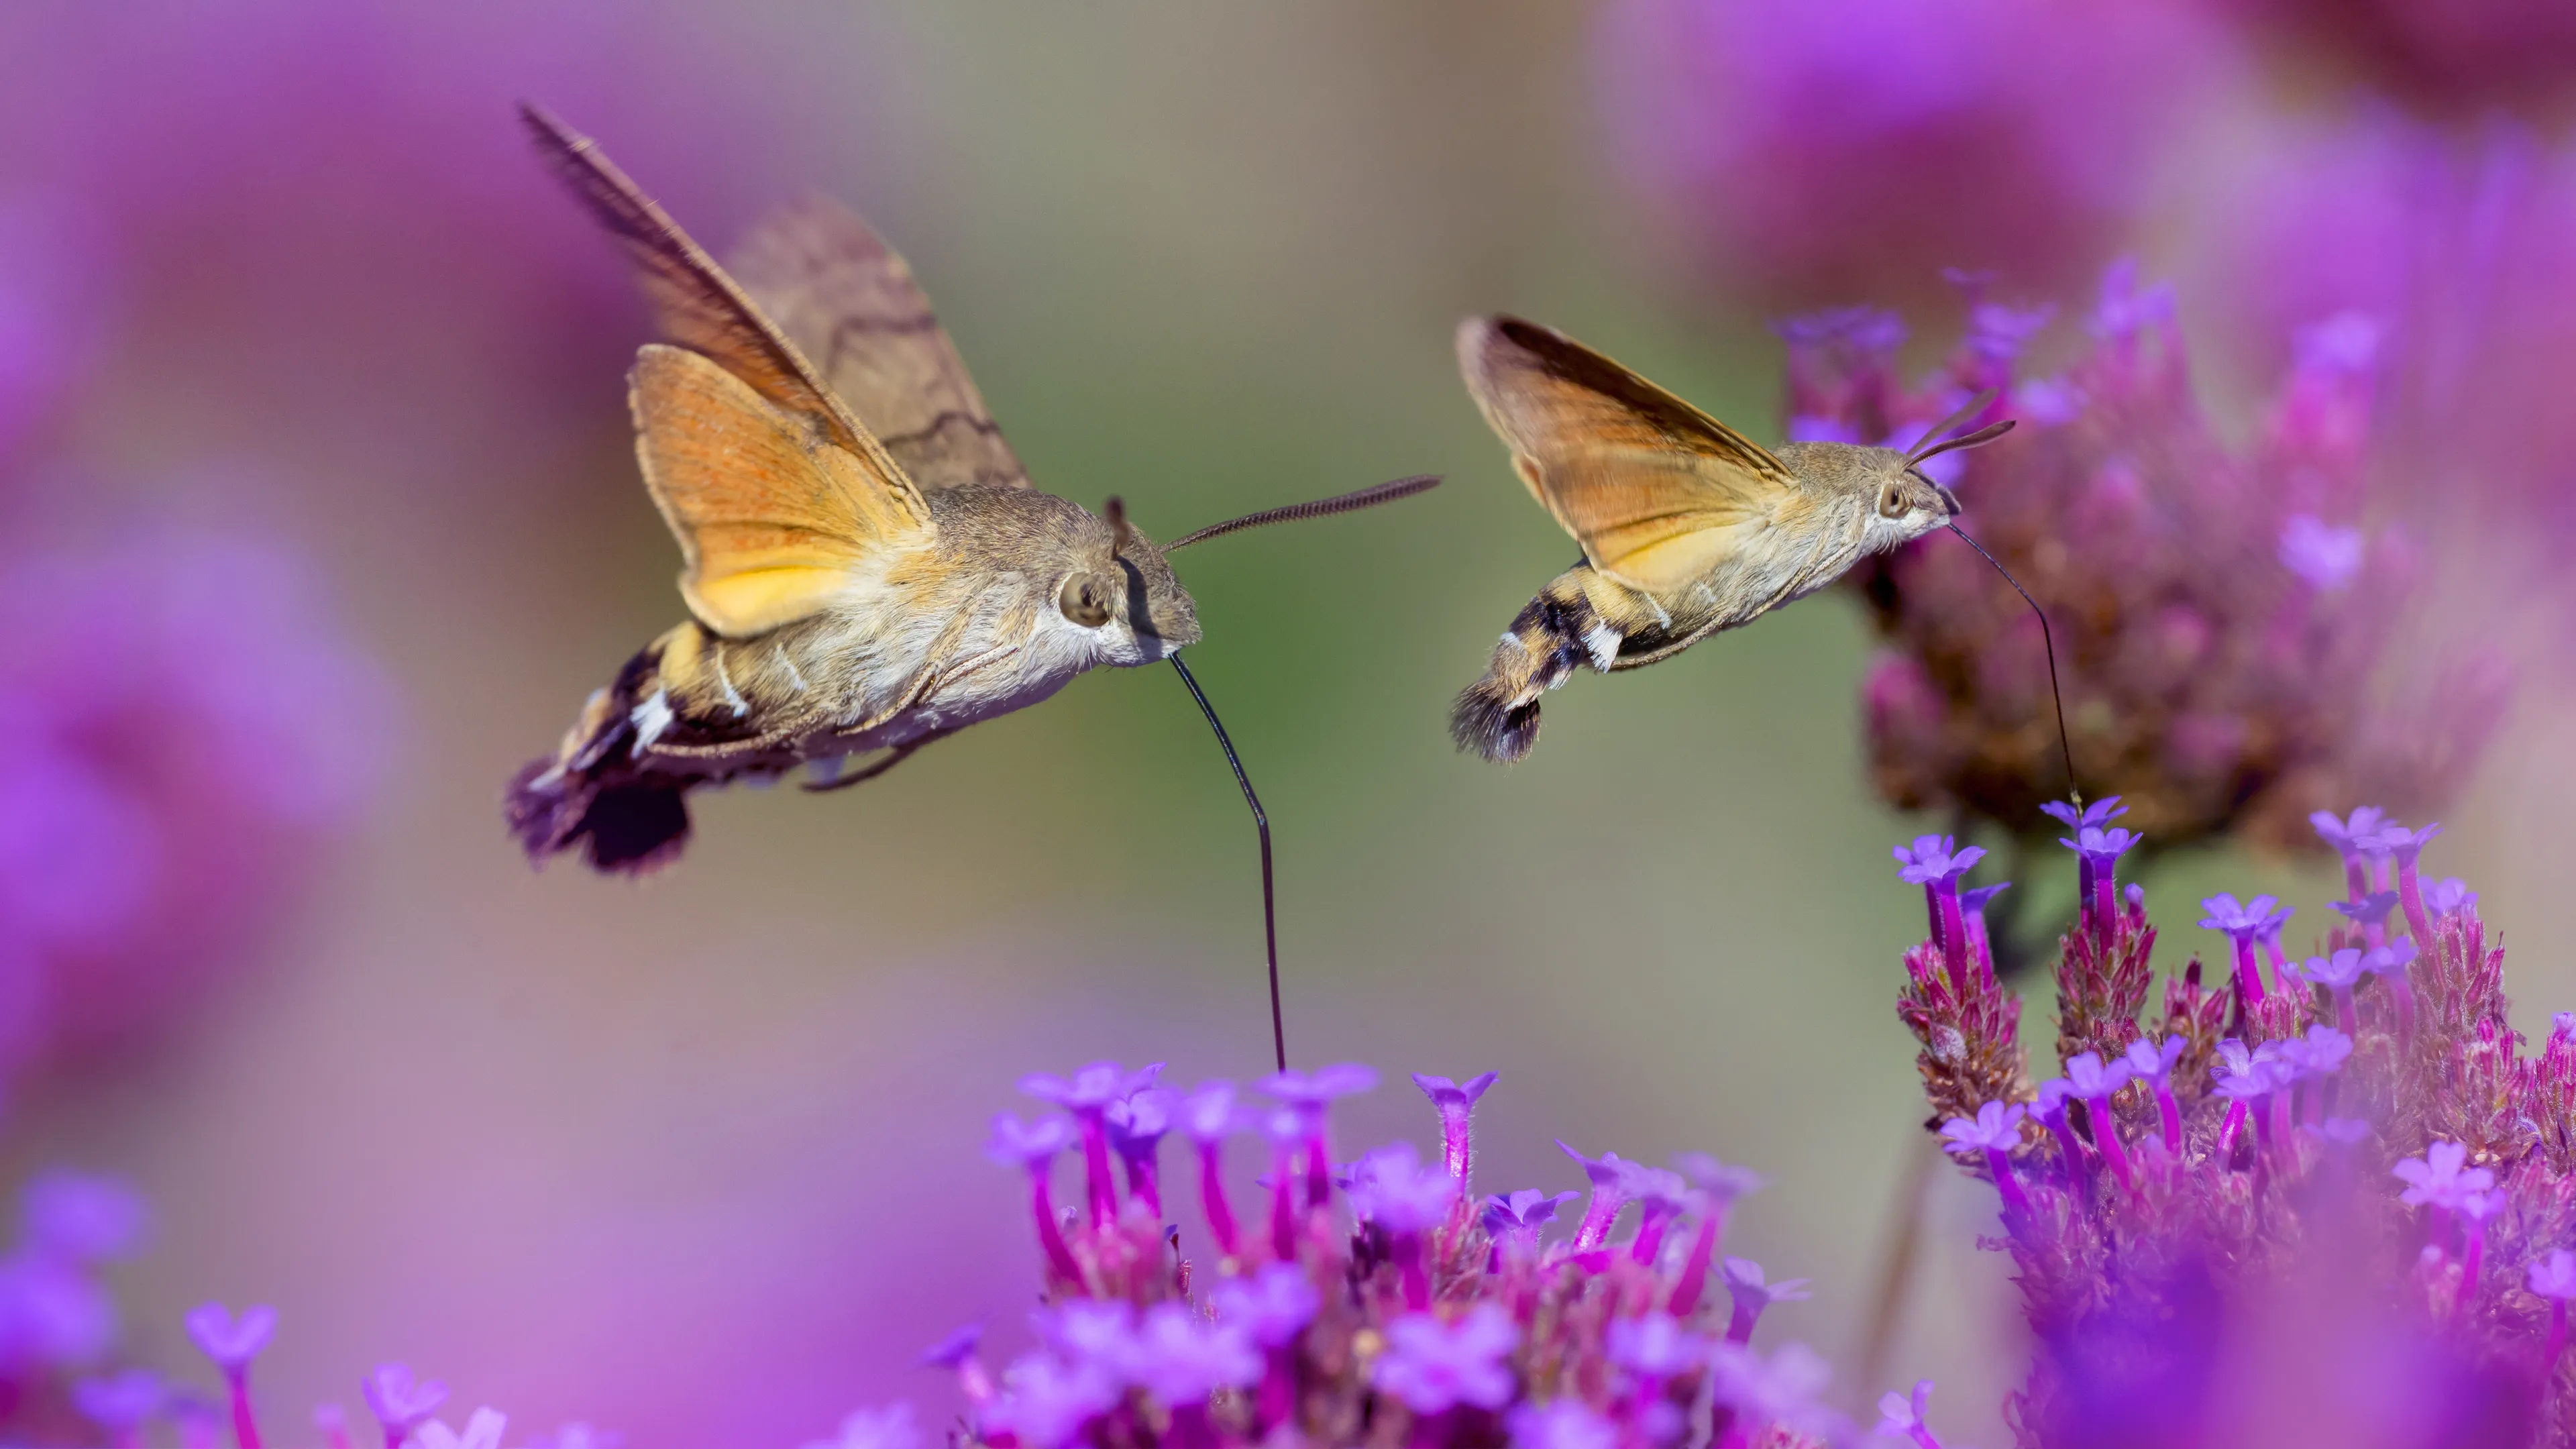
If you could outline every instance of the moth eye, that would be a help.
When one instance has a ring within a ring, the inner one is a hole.
[[[1884,516],[1890,518],[1900,518],[1907,512],[1908,506],[1904,491],[1896,481],[1892,480],[1883,485],[1878,502],[1878,511]]]
[[[1068,578],[1059,594],[1059,608],[1068,620],[1086,628],[1096,628],[1105,624],[1111,616],[1105,589],[1101,587],[1096,575],[1082,574]]]

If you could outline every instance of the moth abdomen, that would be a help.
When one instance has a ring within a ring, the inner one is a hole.
[[[1584,590],[1576,569],[1558,576],[1518,614],[1496,648],[1486,674],[1458,695],[1451,710],[1451,735],[1460,749],[1499,763],[1517,762],[1534,746],[1540,723],[1540,697],[1563,684],[1580,665],[1606,672],[1617,658],[1623,635],[1600,616]]]
[[[637,769],[634,753],[643,743],[642,731],[669,729],[672,717],[658,671],[664,641],[658,641],[631,658],[612,685],[593,694],[554,755],[530,761],[513,777],[505,797],[505,813],[511,831],[535,865],[563,852],[581,851],[592,866],[605,873],[641,874],[677,858],[691,827],[684,797],[694,778]]]

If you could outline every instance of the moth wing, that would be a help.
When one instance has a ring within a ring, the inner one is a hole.
[[[817,197],[773,215],[752,233],[733,259],[734,272],[746,290],[921,488],[935,490],[970,484],[1029,487],[1025,469],[1003,437],[960,354],[903,257],[856,214]]]
[[[1467,320],[1456,339],[1465,381],[1489,424],[1511,449],[1517,470],[1536,498],[1579,543],[1595,570],[1652,595],[1669,595],[1705,578],[1742,549],[1748,537],[1806,504],[1791,472],[1767,450],[1615,362],[1539,325],[1500,316]]]
[[[880,470],[876,459],[839,447],[818,432],[807,415],[788,412],[767,399],[749,382],[704,355],[676,346],[653,344],[641,349],[629,380],[639,462],[648,489],[683,550],[680,591],[699,622],[730,640],[748,638],[814,613],[852,585],[854,570],[931,534],[899,506],[900,474]]]
[[[806,418],[826,440],[865,461],[865,471],[878,476],[887,506],[926,526],[931,515],[917,488],[843,402],[821,380],[810,363],[716,262],[586,138],[540,108],[524,104],[520,110],[542,156],[634,262],[661,333],[668,341],[710,358],[774,408]]]

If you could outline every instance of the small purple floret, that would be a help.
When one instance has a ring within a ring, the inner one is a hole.
[[[1500,1307],[1480,1302],[1452,1324],[1427,1313],[1409,1313],[1392,1321],[1386,1329],[1387,1347],[1374,1369],[1374,1383],[1421,1415],[1439,1413],[1463,1404],[1497,1410],[1512,1399],[1517,1384],[1506,1358],[1519,1343],[1520,1331]]]
[[[208,1302],[191,1311],[185,1318],[185,1327],[193,1343],[228,1376],[237,1375],[264,1349],[274,1333],[278,1315],[273,1307],[260,1305],[247,1308],[237,1319],[219,1302]]]
[[[2424,1156],[2400,1161],[2393,1165],[2392,1174],[2410,1185],[2399,1197],[2406,1205],[2429,1205],[2456,1212],[2470,1196],[2486,1192],[2494,1186],[2495,1175],[2491,1169],[2466,1166],[2466,1145],[2456,1141],[2437,1141],[2430,1144]]]
[[[385,1431],[387,1449],[395,1449],[444,1404],[449,1393],[442,1382],[417,1380],[408,1366],[398,1363],[381,1364],[362,1382],[362,1393],[369,1408]]]

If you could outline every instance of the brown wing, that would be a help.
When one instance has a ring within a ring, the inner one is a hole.
[[[904,259],[855,214],[818,197],[781,212],[756,229],[733,258],[733,269],[746,291],[805,356],[816,361],[821,376],[922,488],[934,490],[969,484],[1029,487],[1024,469],[995,424],[967,368]]]
[[[639,460],[647,486],[683,550],[680,590],[700,623],[728,639],[748,638],[814,613],[855,583],[862,568],[891,550],[926,541],[931,531],[895,507],[896,491],[868,458],[822,439],[807,417],[780,409],[730,370],[691,350],[656,344],[641,348],[630,381]]]
[[[1669,595],[1705,578],[1738,552],[1746,537],[1805,504],[1787,467],[1760,446],[1623,367],[1547,328],[1508,317],[1468,319],[1459,330],[1457,344],[1464,380],[1487,420],[1512,450],[1518,471],[1534,495],[1581,544],[1594,569],[1650,594]]]
[[[713,360],[776,408],[810,418],[825,440],[867,461],[888,495],[888,506],[925,525],[930,515],[916,488],[852,413],[820,380],[809,362],[708,255],[601,153],[594,142],[534,105],[520,107],[540,153],[634,261],[664,337]]]

